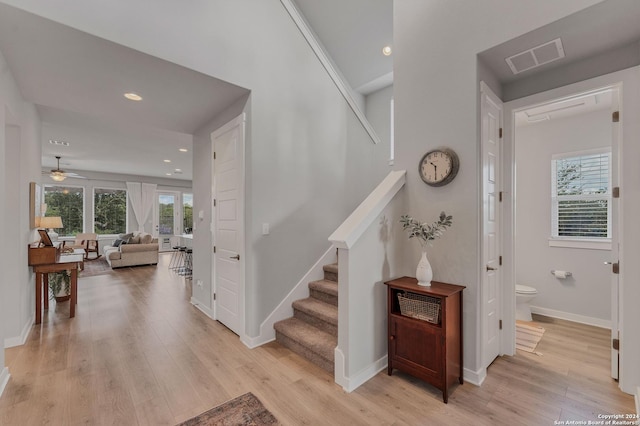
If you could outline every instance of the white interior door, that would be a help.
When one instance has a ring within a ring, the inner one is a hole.
[[[611,306],[611,377],[617,380],[619,377],[619,309],[620,303],[619,296],[619,261],[620,257],[619,238],[619,226],[620,222],[619,211],[619,199],[612,197],[611,212],[611,261],[612,265]],[[619,88],[617,87],[612,90],[612,147],[611,170],[611,185],[613,189],[619,186],[620,135],[621,136],[620,128],[622,121],[622,116],[619,105]],[[618,112],[618,122],[613,118],[616,112]]]
[[[487,368],[500,353],[500,302],[501,286],[500,255],[501,230],[500,215],[500,197],[501,183],[500,162],[502,114],[502,103],[484,83],[481,83],[481,134],[482,154],[483,234],[481,299],[482,319],[481,329],[482,342],[483,366]]]
[[[216,319],[238,335],[244,332],[244,248],[243,168],[244,134],[244,114],[212,133],[212,140],[214,155],[213,161],[214,237],[213,271],[214,283],[213,304]]]

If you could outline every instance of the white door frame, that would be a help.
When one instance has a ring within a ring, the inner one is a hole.
[[[212,246],[216,245],[216,208],[214,201],[217,195],[216,190],[215,167],[214,154],[215,156],[215,141],[217,136],[225,133],[235,127],[240,126],[239,149],[241,176],[240,185],[238,191],[238,198],[237,207],[241,225],[238,230],[240,265],[240,284],[238,289],[239,317],[239,337],[243,342],[247,340],[246,335],[245,307],[246,303],[245,298],[246,259],[245,240],[245,210],[244,206],[245,190],[245,143],[246,133],[245,129],[246,115],[247,114],[243,113],[238,116],[211,133],[212,160],[211,215],[211,222]],[[211,292],[210,299],[212,308],[213,318],[217,320],[218,316],[217,304],[215,299],[216,289],[216,254],[212,249],[211,262]]]
[[[168,237],[173,241],[175,236],[179,233],[177,229],[181,216],[181,194],[179,191],[167,190],[160,190],[156,189],[153,210],[153,232],[155,237],[158,238],[159,249],[161,252],[171,250],[171,247],[165,248],[163,251],[161,237],[159,233],[159,196],[164,194],[167,195],[174,195],[173,233]],[[173,246],[173,242],[169,244]]]
[[[507,198],[508,202],[503,206],[505,222],[503,237],[503,247],[509,259],[513,259],[504,267],[505,282],[515,282],[515,159],[515,113],[529,108],[536,105],[540,105],[565,98],[575,97],[576,94],[602,90],[608,88],[617,88],[621,92],[622,82],[621,71],[535,94],[505,103],[504,107],[505,127],[503,150],[504,192],[514,195]],[[510,302],[504,305],[503,318],[507,325],[515,324],[515,286],[505,285],[503,289],[503,300]],[[615,296],[616,292],[612,291],[612,304],[617,304],[617,309],[612,309],[612,316],[621,317],[623,304],[620,299],[623,287],[623,277],[621,273],[618,277],[617,297]],[[505,350],[506,355],[515,353],[515,325],[509,343],[509,351]],[[617,158],[622,158],[622,142],[612,140],[612,151],[618,147]],[[623,235],[622,221],[618,220],[618,235]],[[622,334],[623,324],[619,323],[618,328]],[[618,259],[622,257],[622,247],[620,247]],[[622,176],[622,170],[618,169],[618,176]],[[622,360],[622,346],[619,353]],[[508,337],[509,332],[504,335]],[[612,323],[612,328],[616,325]]]

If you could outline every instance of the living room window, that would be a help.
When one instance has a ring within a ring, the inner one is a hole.
[[[185,234],[192,234],[193,230],[193,194],[189,193],[182,193],[183,218],[183,230]]]
[[[596,150],[573,153],[554,155],[552,159],[552,227],[551,246],[564,246],[581,247],[574,244],[581,243],[591,244],[596,243],[610,244],[611,222],[611,149]],[[601,248],[593,246],[583,248]]]
[[[47,185],[44,189],[44,199],[47,206],[45,216],[60,216],[62,220],[63,228],[56,230],[60,236],[72,236],[78,233],[84,232],[83,222],[84,224],[84,189],[80,187],[65,186],[57,185]]]
[[[94,213],[93,228],[95,233],[105,235],[113,235],[126,233],[127,219],[127,191],[123,189],[94,188]]]

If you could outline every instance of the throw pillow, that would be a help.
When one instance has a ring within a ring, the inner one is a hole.
[[[140,234],[136,234],[138,235],[133,236],[129,239],[128,244],[139,244],[140,242]]]
[[[128,233],[126,234],[121,234],[117,237],[120,239],[127,242],[133,237],[133,233]]]
[[[116,239],[113,244],[113,247],[119,247],[123,242],[123,240],[121,239]]]
[[[143,244],[148,244],[152,242],[153,238],[152,234],[144,233],[140,235],[140,243]]]

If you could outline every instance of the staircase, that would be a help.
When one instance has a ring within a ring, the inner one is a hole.
[[[292,302],[294,317],[274,323],[277,342],[331,373],[334,373],[334,350],[337,345],[338,303],[338,263],[323,266],[325,279],[309,283],[310,297]]]

